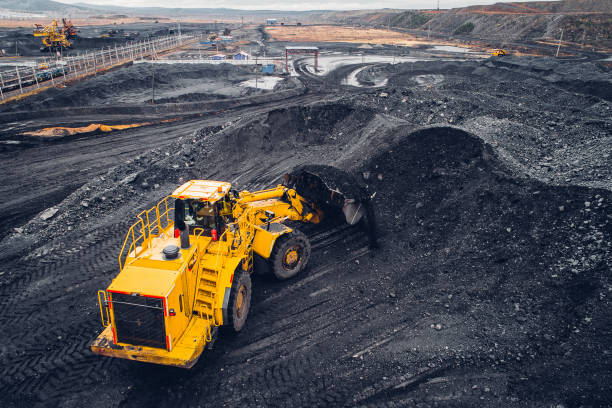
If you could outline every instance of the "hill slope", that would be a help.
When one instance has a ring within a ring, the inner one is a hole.
[[[564,33],[563,40],[588,44],[599,47],[612,48],[612,12],[610,0],[565,0],[563,1],[508,3],[497,3],[492,5],[476,6],[446,10],[428,10],[395,12],[377,11],[354,13],[331,13],[326,16],[330,21],[345,23],[381,26],[395,28],[428,30],[444,35],[461,35],[502,42],[516,40],[550,39],[559,37],[562,28]]]

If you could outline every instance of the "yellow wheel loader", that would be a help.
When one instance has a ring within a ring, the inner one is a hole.
[[[254,192],[236,191],[225,181],[192,180],[182,185],[151,209],[142,212],[129,230],[119,255],[120,272],[106,289],[98,292],[101,319],[105,330],[90,344],[93,352],[102,355],[159,364],[190,368],[195,364],[206,346],[211,346],[217,336],[218,327],[226,326],[237,333],[244,327],[250,307],[254,255],[266,260],[273,274],[280,279],[291,278],[306,268],[311,252],[309,240],[303,233],[286,225],[286,220],[320,224],[326,217],[343,216],[349,224],[357,224],[362,218],[373,225],[372,211],[365,191],[343,176],[332,180],[335,169],[324,166],[310,166],[284,176],[283,183],[274,188]]]
[[[505,56],[507,55],[507,51],[504,49],[494,49],[491,53],[491,55],[496,57]]]

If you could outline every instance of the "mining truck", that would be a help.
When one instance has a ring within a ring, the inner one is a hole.
[[[367,195],[343,176],[332,178],[328,166],[312,166],[284,175],[282,183],[274,188],[251,192],[234,190],[230,183],[206,180],[191,180],[182,185],[151,209],[142,212],[128,231],[119,255],[119,273],[107,288],[97,293],[104,331],[91,343],[92,352],[100,355],[187,368],[194,365],[206,347],[212,347],[221,326],[224,331],[238,332],[244,327],[250,306],[254,258],[280,280],[291,278],[306,268],[312,250],[307,236],[294,227],[302,223],[320,223],[329,218],[341,217],[352,225],[372,217]]]

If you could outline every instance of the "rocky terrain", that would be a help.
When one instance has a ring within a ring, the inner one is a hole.
[[[499,59],[357,64],[341,67],[326,76],[308,75],[300,64],[295,64],[302,92],[183,116],[182,120],[112,133],[53,139],[40,144],[5,143],[0,153],[3,175],[0,286],[1,323],[0,350],[2,406],[119,406],[123,407],[158,406],[462,406],[539,407],[608,406],[612,404],[611,241],[612,162],[611,72],[598,62],[512,57]],[[88,344],[101,331],[95,291],[105,288],[117,272],[117,254],[126,230],[140,210],[150,207],[182,181],[190,178],[228,180],[241,190],[273,186],[283,173],[301,164],[329,164],[348,171],[361,181],[373,198],[380,234],[380,249],[371,249],[363,229],[336,223],[302,228],[312,241],[313,255],[307,271],[293,279],[279,282],[266,275],[254,275],[251,312],[244,331],[235,336],[222,336],[190,371],[98,357],[89,352]],[[3,141],[21,141],[10,120],[28,110],[2,115]],[[379,88],[346,86],[345,77],[361,67],[357,78],[362,85],[387,81]],[[91,110],[62,117],[64,124],[86,123],[95,112]],[[46,96],[39,95],[27,101],[33,113]],[[56,118],[31,119],[30,128]]]
[[[499,47],[521,42],[540,40],[558,40],[562,29],[564,33],[563,40],[585,46],[589,49],[594,48],[611,50],[612,46],[612,25],[610,21],[612,10],[607,0],[564,0],[562,1],[515,3],[496,3],[492,5],[474,6],[445,10],[423,10],[409,11],[395,10],[363,11],[352,13],[333,13],[321,17],[331,21],[346,24],[386,27],[411,30],[415,33],[423,33],[428,30],[432,35],[444,37],[453,36],[469,40],[479,40],[495,44]]]

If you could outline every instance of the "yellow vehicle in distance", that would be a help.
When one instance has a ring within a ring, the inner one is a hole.
[[[53,20],[50,24],[43,26],[39,24],[35,24],[35,28],[32,34],[36,37],[42,37],[42,46],[41,51],[52,51],[64,48],[70,48],[72,45],[68,38],[68,34],[64,28],[58,30],[58,25],[57,20]]]
[[[283,183],[274,188],[253,192],[232,190],[230,183],[205,180],[193,180],[185,183],[151,209],[141,213],[136,223],[129,229],[119,256],[120,273],[113,280],[106,290],[98,292],[102,322],[105,329],[91,345],[92,352],[102,355],[159,364],[190,368],[197,362],[205,347],[214,344],[220,325],[238,333],[244,326],[250,307],[254,255],[267,262],[272,273],[281,280],[295,276],[307,266],[311,250],[310,242],[303,233],[284,224],[288,220],[319,224],[324,218],[342,214],[349,224],[357,224],[368,211],[367,194],[340,191],[325,178],[313,173],[312,169],[285,175]],[[319,171],[328,166],[309,166]]]
[[[495,49],[491,52],[492,56],[498,57],[499,56],[505,56],[507,55],[507,51],[504,49]]]

